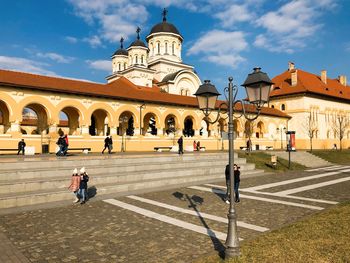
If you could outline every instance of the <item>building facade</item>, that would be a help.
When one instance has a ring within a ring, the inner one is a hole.
[[[32,147],[37,154],[44,151],[55,152],[57,147],[56,142],[61,131],[69,135],[69,148],[89,147],[95,152],[102,151],[105,136],[112,135],[114,144],[114,150],[139,151],[153,151],[154,147],[175,145],[179,136],[184,136],[185,150],[193,150],[193,140],[199,141],[208,150],[216,150],[227,149],[227,121],[224,117],[212,125],[209,120],[215,120],[217,112],[213,112],[207,120],[198,108],[197,101],[193,95],[201,84],[200,78],[196,74],[193,66],[183,63],[181,55],[183,38],[175,26],[167,22],[164,12],[163,21],[152,28],[146,38],[147,44],[141,40],[141,31],[138,27],[136,39],[124,50],[124,40],[121,39],[120,47],[111,57],[111,74],[107,78],[107,83],[103,84],[51,77],[0,69],[0,150],[16,148],[19,140],[24,139],[28,147]],[[279,148],[280,143],[285,145],[285,137],[276,132],[277,127],[287,127],[290,117],[288,113],[275,108],[265,107],[257,120],[251,123],[237,118],[234,123],[236,148],[245,146],[249,136],[255,148],[263,149],[267,147]]]
[[[327,78],[327,70],[322,70],[319,76],[296,68],[294,63],[290,62],[287,70],[271,80],[275,83],[271,93],[269,107],[281,110],[291,116],[287,129],[296,131],[296,147],[300,149],[310,149],[311,147],[317,149],[325,149],[340,148],[349,148],[350,144],[350,88],[347,84],[347,78],[343,74],[336,79]]]

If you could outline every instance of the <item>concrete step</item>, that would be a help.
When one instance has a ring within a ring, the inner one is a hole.
[[[332,165],[333,164],[329,162],[310,153],[305,151],[297,151],[295,152],[291,152],[290,157],[291,155],[291,162],[295,162],[310,168],[328,166]],[[289,158],[289,153],[284,151],[275,151],[271,152],[267,152],[267,153],[272,155],[276,155],[280,158],[288,160]]]
[[[174,177],[175,178],[179,176],[201,176],[206,174],[217,173],[224,174],[225,168],[225,164],[216,163],[205,166],[201,163],[202,165],[189,169],[186,167],[175,168],[175,166],[170,169],[157,169],[145,171],[140,170],[136,172],[133,171],[120,173],[120,171],[116,171],[108,173],[90,174],[89,184],[97,185],[105,183],[115,184],[136,181],[140,181],[150,179]],[[17,180],[8,180],[0,182],[0,194],[3,194],[19,192],[28,192],[49,189],[65,189],[69,186],[71,177],[66,176],[64,177],[51,177],[33,178]],[[244,164],[241,166],[242,172],[249,171],[255,172],[259,170],[254,170],[255,166],[254,164]]]
[[[125,173],[129,172],[150,171],[161,169],[169,170],[173,168],[176,169],[180,168],[197,167],[212,165],[222,165],[223,167],[226,165],[227,161],[223,159],[219,159],[217,160],[192,160],[194,161],[186,160],[181,162],[175,161],[177,162],[150,163],[146,164],[142,162],[140,164],[138,161],[132,165],[128,164],[108,164],[102,166],[92,165],[89,164],[85,166],[87,172],[92,175],[102,173]],[[72,174],[72,172],[75,167],[71,167],[47,168],[38,167],[30,169],[6,170],[0,171],[0,183],[2,182],[25,179],[36,178],[48,179],[49,178],[66,177]],[[236,158],[235,162],[240,165],[242,169],[245,169],[244,164],[246,164],[246,159],[240,158]]]
[[[76,156],[59,157],[35,158],[21,159],[14,161],[2,161],[0,167],[0,171],[12,170],[15,167],[22,170],[27,170],[34,169],[38,167],[45,168],[53,168],[74,167],[80,167],[90,165],[90,166],[97,165],[96,166],[114,164],[134,164],[136,158],[139,163],[155,163],[172,162],[180,160],[187,161],[194,161],[199,159],[204,160],[213,160],[224,159],[228,160],[228,155],[225,151],[221,153],[188,153],[180,156],[177,154],[165,155],[160,153],[152,155],[119,155],[95,156],[93,157],[87,156],[76,158]],[[235,158],[239,157],[235,152]]]
[[[180,176],[176,178],[159,179],[144,180],[135,182],[131,182],[116,184],[102,184],[98,186],[89,185],[89,197],[97,195],[101,196],[109,194],[114,194],[125,195],[148,189],[150,191],[153,189],[182,187],[197,184],[201,184],[215,182],[223,179],[224,177],[222,173],[217,173],[215,174],[209,174],[198,177],[186,176]],[[0,197],[0,208],[7,208],[25,206],[67,200],[74,200],[73,194],[67,190],[59,189],[51,189],[49,190],[44,190],[32,192],[18,192],[5,195],[1,194]],[[246,171],[244,174],[242,171],[242,177],[254,176],[259,173],[261,176],[261,171],[256,172]]]

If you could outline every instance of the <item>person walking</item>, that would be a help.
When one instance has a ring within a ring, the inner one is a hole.
[[[108,153],[111,154],[113,147],[113,140],[111,135],[109,138],[108,149]]]
[[[178,142],[178,154],[183,154],[183,136],[182,136],[178,139],[177,144]]]
[[[17,155],[21,154],[20,153],[21,151],[23,156],[25,154],[25,150],[26,144],[23,138],[22,140],[18,142],[18,150]]]
[[[78,173],[77,169],[75,168],[72,175],[71,182],[71,183],[68,188],[70,190],[73,192],[76,198],[73,202],[74,203],[80,202],[79,201],[79,192],[81,177]]]
[[[197,151],[200,151],[200,140],[199,142],[198,140],[197,144],[196,148],[197,146]]]
[[[239,194],[240,176],[240,167],[236,165],[235,163],[233,167],[234,169],[234,184],[233,184],[235,196],[235,202],[240,202]],[[230,188],[232,184],[230,182],[230,177],[229,164],[227,164],[226,167],[225,172],[226,186],[227,188],[225,198],[224,197],[225,202],[229,204],[230,202]]]
[[[80,170],[80,180],[79,191],[79,195],[82,199],[82,200],[81,204],[85,204],[88,198],[88,191],[87,193],[89,177],[85,170],[85,167],[82,167]]]
[[[104,140],[104,149],[102,150],[102,154],[104,154],[104,152],[107,148],[109,151],[109,141],[110,139],[108,135]]]
[[[195,140],[194,139],[193,146],[193,150],[196,151],[197,149],[197,144]]]
[[[64,155],[66,142],[63,133],[59,138],[57,142],[56,143],[59,147],[59,149],[56,154],[58,156],[62,156]]]
[[[234,165],[234,186],[235,198],[235,202],[240,202],[239,193],[240,177],[240,167],[235,164]]]
[[[230,202],[230,177],[229,164],[227,164],[225,169],[225,173],[226,187],[226,194],[224,198],[224,200],[228,205]]]

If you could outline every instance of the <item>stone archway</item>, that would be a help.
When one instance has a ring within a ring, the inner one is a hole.
[[[36,103],[32,103],[25,106],[22,111],[22,120],[20,124],[21,128],[21,132],[24,134],[31,134],[44,135],[48,133],[48,126],[49,128],[47,113],[46,109],[41,105]]]
[[[259,121],[257,125],[256,136],[258,138],[263,138],[265,131],[265,126],[263,122],[261,121]]]
[[[68,106],[68,107],[63,108],[60,112],[59,117],[59,123],[58,127],[63,130],[65,134],[72,135],[78,135],[81,133],[79,129],[80,127],[79,122],[80,124],[80,113],[76,108]]]
[[[158,124],[156,120],[156,116],[154,113],[150,112],[144,116],[143,121],[142,135],[146,136],[149,135],[153,135],[153,136],[157,135],[157,126]]]
[[[194,132],[195,132],[193,128],[194,124],[193,117],[191,116],[187,116],[184,121],[184,125],[183,134],[185,137],[192,137],[194,136]]]
[[[9,110],[7,106],[4,102],[0,100],[0,134],[4,134],[8,131],[9,131],[11,125],[10,124],[9,118],[10,116]]]
[[[89,127],[89,134],[92,136],[105,136],[110,133],[109,120],[108,116],[108,112],[102,109],[96,109],[91,115],[91,123]]]
[[[135,119],[133,113],[129,111],[125,111],[120,114],[119,119],[118,135],[122,136],[125,135],[130,136],[134,136],[135,130]]]
[[[176,134],[178,130],[178,124],[176,116],[172,114],[168,114],[165,119],[164,130],[163,134],[166,135],[176,135]]]

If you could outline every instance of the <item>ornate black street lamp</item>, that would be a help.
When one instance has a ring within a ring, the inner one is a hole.
[[[225,259],[239,256],[239,241],[237,231],[236,213],[235,210],[233,185],[234,177],[233,169],[234,159],[233,117],[238,118],[243,116],[248,120],[253,121],[259,116],[262,106],[269,101],[269,96],[272,83],[273,84],[267,74],[261,71],[261,68],[254,68],[254,71],[248,75],[245,81],[242,85],[246,90],[248,101],[236,100],[238,89],[238,87],[232,83],[233,79],[231,76],[229,79],[228,87],[225,88],[225,93],[226,101],[221,103],[217,108],[216,104],[217,98],[220,94],[216,89],[214,85],[207,80],[200,86],[194,95],[197,97],[199,107],[203,112],[207,120],[210,113],[218,108],[218,112],[216,120],[209,123],[214,123],[219,120],[221,112],[224,112],[228,114],[229,122],[228,121],[229,129],[228,135],[229,143],[230,193],[230,205],[228,215],[228,229],[226,242]],[[238,116],[233,115],[238,112]],[[226,95],[228,92],[228,100]]]

